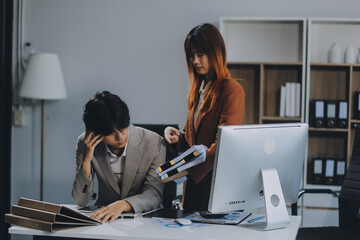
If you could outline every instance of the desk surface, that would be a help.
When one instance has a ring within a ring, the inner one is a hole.
[[[102,239],[141,240],[150,239],[184,239],[188,240],[195,239],[204,239],[213,240],[217,239],[221,240],[225,239],[229,240],[234,239],[239,239],[240,235],[242,239],[295,239],[300,225],[301,217],[299,216],[290,216],[290,224],[287,228],[268,231],[261,231],[245,228],[240,225],[236,226],[208,224],[202,224],[202,227],[195,227],[187,226],[175,228],[167,228],[158,226],[152,219],[148,218],[127,219],[123,220],[118,219],[112,223],[106,223],[96,226],[82,227],[65,230],[53,233],[26,228],[18,226],[13,226],[9,228],[9,234],[16,234],[45,236],[79,238]]]

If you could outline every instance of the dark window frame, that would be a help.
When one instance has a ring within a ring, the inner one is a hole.
[[[9,225],[4,222],[4,214],[10,212],[11,190],[11,139],[12,117],[12,58],[13,10],[13,0],[2,0],[0,3],[0,60],[0,133],[0,154],[1,158],[0,165],[0,186],[1,198],[0,207],[1,211],[0,216],[0,239],[9,239],[8,229]]]

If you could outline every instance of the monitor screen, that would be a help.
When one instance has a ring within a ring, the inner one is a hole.
[[[297,202],[306,150],[308,135],[308,125],[303,123],[285,123],[283,124],[264,124],[250,125],[228,126],[221,126],[218,131],[218,139],[215,159],[208,211],[213,212],[220,212],[238,210],[244,210],[256,208],[265,207],[263,182],[260,171],[262,169],[276,169],[280,180],[281,187],[286,204]],[[273,181],[269,180],[269,186],[274,185]]]

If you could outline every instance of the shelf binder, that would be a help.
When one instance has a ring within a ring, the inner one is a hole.
[[[332,185],[334,184],[335,170],[335,159],[326,159],[325,162],[324,180],[324,183],[328,185]]]
[[[285,102],[286,98],[286,88],[283,84],[283,86],[281,86],[280,91],[280,102],[279,117],[285,117],[286,101]]]
[[[348,103],[349,102],[340,100],[339,102],[338,100],[337,113],[337,127],[342,128],[347,128],[348,126]]]
[[[327,101],[326,102],[326,106],[325,110],[326,114],[326,121],[325,126],[329,128],[335,128],[337,126],[336,123],[336,111],[337,103],[338,102],[329,100]]]
[[[337,159],[336,162],[336,172],[335,181],[336,185],[342,185],[342,183],[343,183],[346,171],[346,161],[343,159]]]
[[[295,100],[296,96],[296,83],[292,82],[289,83],[290,91],[290,102],[289,100],[290,108],[289,117],[296,117],[296,98]]]
[[[301,115],[301,107],[300,109],[301,105],[301,84],[299,83],[295,83],[295,92],[296,90],[295,99],[295,117],[300,117]]]
[[[285,117],[291,117],[291,107],[292,109],[291,100],[292,97],[291,92],[291,84],[290,82],[286,82],[285,85],[285,92],[286,90],[285,97]]]
[[[312,180],[314,184],[322,184],[324,179],[324,162],[323,158],[316,156],[314,156],[313,161],[313,180]]]
[[[279,116],[281,117],[300,117],[301,107],[301,84],[297,82],[286,82],[285,85],[280,86],[280,95]]]
[[[360,91],[356,91],[355,93],[354,102],[354,118],[360,120]]]
[[[312,125],[315,127],[324,127],[325,115],[325,101],[323,100],[313,100],[312,105],[312,113],[311,111],[312,117]]]

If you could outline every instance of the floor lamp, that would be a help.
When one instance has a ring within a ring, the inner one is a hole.
[[[43,201],[43,183],[44,175],[43,171],[44,163],[44,100],[51,100],[62,99],[66,98],[66,91],[59,59],[56,54],[43,53],[39,54],[31,54],[25,73],[21,87],[20,92],[20,96],[24,98],[36,99],[41,100],[41,144],[40,179],[40,200]]]

